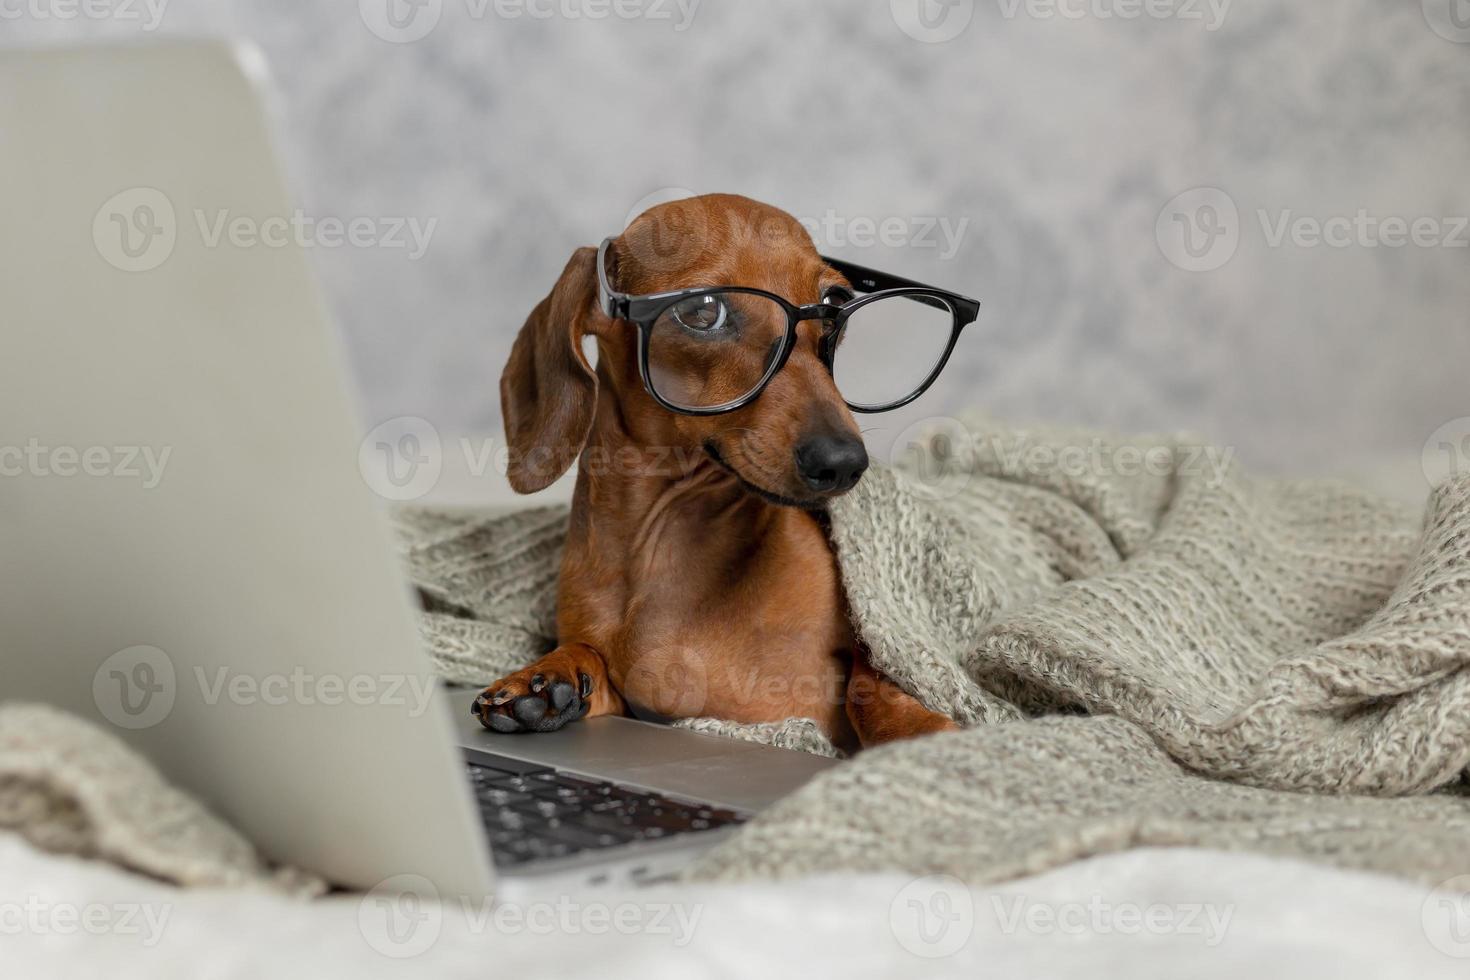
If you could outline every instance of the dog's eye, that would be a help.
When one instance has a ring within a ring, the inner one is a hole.
[[[706,332],[717,330],[725,324],[728,313],[726,303],[717,296],[708,294],[683,300],[673,306],[672,316],[680,325],[693,331]]]
[[[832,286],[825,290],[822,296],[822,302],[828,305],[841,306],[849,302],[853,299],[853,293],[845,288],[840,286]]]

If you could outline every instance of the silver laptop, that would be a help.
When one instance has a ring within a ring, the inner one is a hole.
[[[289,235],[208,235],[224,214],[264,229],[294,213],[271,147],[260,88],[264,63],[252,49],[218,42],[0,53],[0,331],[0,689],[6,698],[44,701],[84,714],[123,736],[256,843],[268,858],[311,869],[341,884],[370,888],[405,875],[424,877],[443,894],[484,895],[492,888],[492,852],[501,871],[658,877],[830,764],[812,756],[617,718],[592,719],[551,734],[493,735],[468,716],[474,690],[439,689],[419,645],[410,593],[396,563],[382,508],[357,471],[359,427],[345,395],[336,343],[301,246]]]

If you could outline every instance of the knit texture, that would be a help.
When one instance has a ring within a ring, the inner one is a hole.
[[[1140,727],[1117,717],[1055,717],[977,727],[868,750],[782,801],[698,861],[687,874],[698,881],[788,878],[834,870],[950,874],[978,884],[1023,877],[1088,857],[1140,847],[1192,846],[1270,854],[1402,876],[1433,884],[1470,870],[1470,800],[1458,792],[1395,798],[1301,794],[1246,786],[1193,774],[1168,756]]]
[[[1460,782],[1470,759],[1470,521],[1470,477],[1439,486],[1422,516],[1340,484],[1252,479],[1222,450],[1183,437],[1113,438],[1090,433],[1007,428],[973,418],[939,425],[893,468],[875,468],[831,509],[832,535],[855,625],[875,665],[928,705],[971,729],[864,753],[766,813],[703,861],[693,873],[717,877],[843,869],[961,870],[979,880],[1032,871],[1088,853],[1153,842],[1246,847],[1422,876],[1451,858],[1470,866],[1470,821]],[[405,508],[398,523],[412,575],[434,601],[422,628],[441,672],[453,680],[486,684],[553,647],[556,576],[567,510],[558,506],[497,515]],[[684,727],[830,754],[834,751],[808,719],[758,726],[695,718]]]
[[[250,843],[189,796],[166,783],[151,764],[112,735],[82,719],[44,705],[13,703],[0,706],[0,829],[18,833],[35,846],[51,852],[111,861],[127,869],[181,885],[217,887],[260,887],[309,896],[326,890],[322,880],[291,869],[272,869],[261,860]]]

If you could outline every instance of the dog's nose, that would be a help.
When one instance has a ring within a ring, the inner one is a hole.
[[[804,481],[812,490],[823,493],[839,493],[847,490],[856,484],[868,466],[868,458],[862,439],[852,436],[821,435],[809,438],[800,443],[795,450],[797,468]]]

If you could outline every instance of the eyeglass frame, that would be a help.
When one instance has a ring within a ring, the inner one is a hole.
[[[732,412],[753,403],[785,365],[797,341],[797,324],[806,320],[832,320],[832,329],[823,331],[818,354],[831,377],[836,349],[851,314],[873,302],[903,295],[930,306],[944,306],[952,316],[950,336],[940,357],[922,384],[900,400],[878,406],[859,405],[842,398],[850,410],[871,415],[901,408],[923,395],[943,371],[964,327],[977,320],[981,302],[946,289],[923,284],[825,255],[819,257],[863,294],[839,305],[822,302],[799,306],[776,294],[755,287],[735,286],[701,286],[647,295],[625,294],[613,288],[608,277],[606,258],[615,238],[604,238],[597,251],[598,304],[602,313],[611,319],[628,321],[638,328],[637,346],[640,377],[650,396],[664,409],[689,416],[710,416]],[[652,381],[649,362],[652,331],[659,317],[677,303],[716,292],[754,295],[770,300],[786,311],[787,325],[779,353],[755,386],[748,392],[732,401],[709,407],[678,406],[660,395]]]

